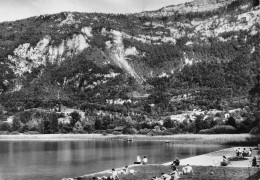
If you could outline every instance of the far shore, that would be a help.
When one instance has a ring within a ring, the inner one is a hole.
[[[251,141],[253,139],[254,141],[250,142],[257,144],[257,137],[249,134],[221,134],[217,135],[195,134],[181,134],[165,136],[160,136],[138,135],[113,135],[91,134],[37,134],[33,135],[23,134],[19,134],[17,135],[0,135],[0,141],[9,141],[13,140],[17,141],[21,140],[48,141],[61,141],[70,140],[68,141],[79,140],[83,141],[86,140],[125,140],[130,139],[134,141],[169,141],[169,143],[176,143],[180,142],[190,143],[213,144],[229,144],[235,143],[233,144],[247,145],[246,143]]]

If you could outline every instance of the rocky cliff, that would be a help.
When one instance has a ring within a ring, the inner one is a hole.
[[[253,1],[217,0],[197,0],[189,3],[165,7],[158,10],[128,15],[73,13],[67,12],[51,15],[43,15],[13,22],[4,22],[0,24],[0,61],[1,65],[0,88],[2,93],[6,93],[24,90],[39,85],[55,87],[69,96],[70,92],[84,93],[89,89],[95,89],[96,93],[92,94],[88,92],[88,97],[92,96],[96,98],[107,91],[107,98],[112,99],[113,96],[123,96],[135,90],[143,93],[157,87],[162,81],[154,83],[154,79],[158,78],[167,79],[172,85],[167,84],[167,88],[173,88],[214,87],[210,83],[204,83],[216,76],[205,71],[201,72],[201,64],[206,63],[203,67],[214,65],[221,69],[218,73],[226,75],[222,80],[217,79],[214,88],[224,82],[224,88],[230,88],[240,86],[234,81],[229,80],[235,77],[251,78],[247,85],[242,79],[240,85],[244,91],[251,86],[254,80],[256,61],[259,51],[260,10],[258,4]],[[246,65],[247,71],[235,73],[232,63],[236,64],[242,52],[249,60]],[[205,80],[208,75],[212,77]],[[110,74],[117,74],[115,77]]]

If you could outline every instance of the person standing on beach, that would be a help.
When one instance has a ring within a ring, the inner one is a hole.
[[[255,155],[252,160],[252,167],[257,167],[257,161]]]
[[[144,166],[146,163],[147,165],[148,160],[146,156],[144,156],[143,161]]]
[[[112,169],[112,174],[111,179],[114,180],[120,180],[118,176],[117,170],[116,172],[115,169]]]
[[[173,163],[175,166],[179,166],[180,165],[180,161],[178,157],[178,155],[175,160],[174,159]]]

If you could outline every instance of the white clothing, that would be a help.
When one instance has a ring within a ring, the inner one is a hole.
[[[146,164],[147,164],[148,160],[147,158],[143,158],[143,163]]]
[[[252,155],[252,151],[250,149],[248,152],[248,156],[251,156]]]
[[[118,175],[117,171],[112,171],[112,176],[110,177],[114,180],[119,179],[118,176]]]
[[[186,166],[185,168],[184,166],[182,170],[183,174],[189,174],[193,173],[193,170],[191,166]]]
[[[140,156],[137,156],[137,162],[141,163],[141,159]]]
[[[174,177],[174,180],[180,179],[179,178],[179,173],[177,169],[171,173],[172,177]]]
[[[171,176],[167,174],[163,174],[161,177],[162,179],[169,180],[171,179]]]

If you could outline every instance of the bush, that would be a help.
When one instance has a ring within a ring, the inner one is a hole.
[[[105,136],[108,134],[104,131],[103,133],[102,131],[102,135]]]
[[[24,132],[29,131],[29,126],[28,125],[24,125],[21,130],[21,132]]]
[[[147,134],[150,132],[150,129],[144,128],[146,129],[140,129],[138,132],[138,134],[146,135]]]
[[[163,136],[164,135],[168,135],[177,134],[181,133],[181,129],[177,128],[171,128],[166,130],[161,132]]]
[[[9,131],[0,131],[0,135],[8,135],[9,133]]]
[[[25,124],[30,121],[31,117],[31,112],[29,111],[23,111],[25,112],[21,112],[19,116],[22,123]]]
[[[73,111],[70,115],[72,119],[71,122],[71,126],[73,127],[79,120],[80,122],[81,116],[77,111]]]
[[[28,131],[23,134],[26,134],[32,135],[37,134],[42,134],[40,132],[36,131]]]
[[[232,134],[236,133],[236,128],[235,128],[232,126],[227,125],[223,125],[221,126],[216,126],[212,128],[208,129],[204,129],[199,131],[199,134]]]
[[[159,135],[172,135],[172,133],[166,130],[163,131],[158,134]]]
[[[237,126],[236,120],[231,116],[232,117],[229,117],[226,123],[226,125],[228,125],[232,126],[236,128]]]
[[[122,133],[117,131],[113,131],[112,134],[115,135],[121,135]]]
[[[15,116],[13,119],[12,128],[13,131],[18,131],[21,127],[21,123],[20,118],[19,118]]]
[[[139,132],[134,128],[130,128],[132,127],[128,128],[124,128],[123,130],[123,134],[136,134]]]
[[[260,133],[259,127],[254,127],[254,129],[253,127],[249,133],[253,135],[259,135]]]
[[[10,131],[11,127],[11,125],[9,123],[5,122],[4,122],[0,124],[0,130],[3,131]]]
[[[163,125],[164,127],[169,128],[173,128],[174,127],[174,123],[171,119],[170,117],[167,117],[164,122]]]
[[[21,134],[17,131],[13,131],[9,134],[14,135],[16,135]]]

